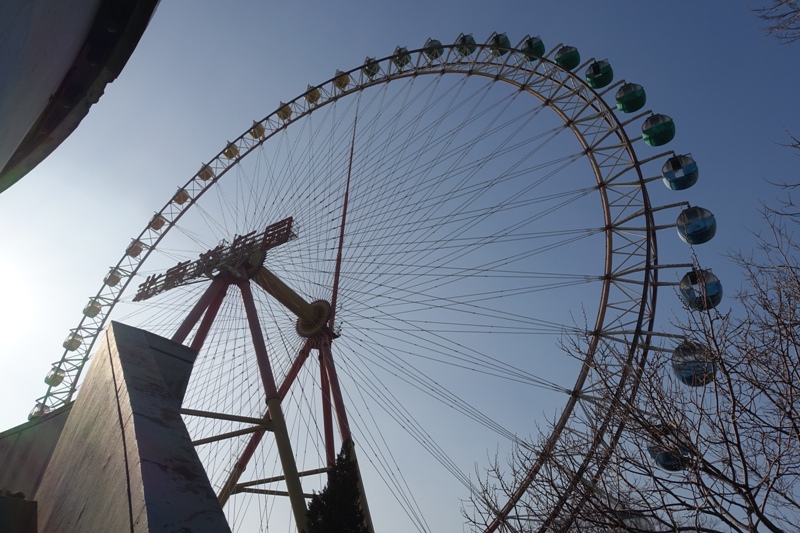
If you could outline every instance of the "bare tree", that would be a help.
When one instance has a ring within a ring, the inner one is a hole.
[[[766,6],[754,10],[760,19],[767,23],[767,31],[769,35],[773,35],[784,44],[790,44],[800,40],[800,5],[797,0],[771,0]]]
[[[505,531],[624,531],[641,532],[694,531],[717,532],[797,531],[800,520],[800,258],[800,211],[791,196],[793,186],[783,185],[786,195],[777,208],[764,208],[767,231],[757,237],[757,246],[752,252],[732,254],[731,260],[741,268],[745,282],[733,309],[724,313],[714,309],[688,311],[671,346],[653,346],[634,395],[614,395],[612,390],[585,400],[589,411],[613,409],[621,436],[594,459],[595,465],[578,485],[570,481],[581,466],[575,458],[587,441],[578,431],[561,440],[555,450],[548,451],[547,468],[507,520]],[[497,464],[484,475],[481,493],[474,501],[475,508],[491,509],[510,495],[508,489],[542,450],[541,442],[519,447],[506,466]],[[612,362],[622,360],[622,355],[608,351],[598,356],[596,374],[597,384],[614,383],[617,370]],[[579,358],[585,351],[578,339],[566,349]],[[593,431],[591,412],[584,422],[587,435]],[[559,506],[558,518],[553,520],[555,506]]]

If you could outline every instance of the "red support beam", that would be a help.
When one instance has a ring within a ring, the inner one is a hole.
[[[299,372],[309,355],[311,350],[311,343],[307,340],[299,352],[278,390],[281,401],[284,399],[289,389],[295,380]]]
[[[209,306],[213,299],[229,283],[219,276],[214,278],[212,282],[189,313],[184,321],[173,336],[171,340],[175,342],[183,344],[192,329]]]
[[[306,529],[307,519],[307,507],[288,431],[282,410],[280,397],[275,382],[251,289],[244,268],[240,268],[241,277],[237,283],[241,291],[254,349],[266,396],[267,406],[272,423],[272,430],[283,471],[294,518],[299,532],[303,533]],[[226,483],[224,490],[232,490],[231,484]],[[227,498],[230,494],[221,494],[220,501]]]
[[[237,284],[241,291],[243,301],[257,361],[262,381],[266,394],[266,399],[279,398],[277,387],[275,382],[257,312],[252,293],[249,280],[244,277]]]
[[[329,381],[333,403],[339,427],[341,437],[343,443],[347,443],[351,441],[351,432],[337,375],[333,359],[330,340],[324,343],[320,347],[320,352],[323,360],[325,371]]]
[[[202,347],[213,323],[215,320],[222,302],[226,295],[229,285],[225,285],[214,297],[211,301],[199,326],[190,346],[193,349],[199,351]]]

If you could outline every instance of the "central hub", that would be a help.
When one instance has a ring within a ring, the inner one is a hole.
[[[296,323],[296,330],[299,335],[306,338],[310,337],[321,330],[327,323],[330,316],[331,307],[330,303],[324,300],[317,300],[307,305],[312,312],[313,317],[299,317]]]

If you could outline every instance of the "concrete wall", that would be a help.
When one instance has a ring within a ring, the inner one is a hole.
[[[31,501],[5,493],[4,491],[0,490],[0,533],[38,533],[37,518],[37,506],[35,501]]]
[[[191,349],[140,330],[112,322],[99,344],[85,381],[75,402],[36,495],[39,508],[39,530],[50,533],[100,531],[224,532],[230,530],[178,411],[196,354]]]
[[[13,493],[22,492],[28,500],[34,498],[67,419],[72,403],[56,411],[34,419],[16,427],[0,433],[0,489],[5,489]]]

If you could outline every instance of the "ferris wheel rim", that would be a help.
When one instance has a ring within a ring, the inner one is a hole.
[[[433,61],[423,64],[425,48],[407,51],[409,55],[417,57],[417,63],[408,70],[391,71],[392,62],[399,54],[392,54],[374,62],[381,65],[386,64],[390,73],[378,80],[371,79],[339,91],[332,87],[344,75],[358,74],[364,67],[357,67],[345,72],[338,73],[324,83],[310,89],[268,115],[256,124],[261,125],[269,124],[279,117],[278,113],[286,106],[301,105],[303,99],[313,90],[329,90],[330,96],[319,104],[310,106],[302,113],[292,113],[290,120],[282,120],[273,131],[252,143],[246,139],[253,130],[253,125],[224,148],[208,163],[200,169],[214,168],[214,175],[198,193],[190,196],[187,205],[176,210],[173,197],[155,215],[167,219],[164,231],[153,231],[148,224],[135,241],[141,242],[154,232],[158,235],[144,248],[142,257],[133,264],[134,269],[126,268],[131,262],[125,254],[113,269],[125,274],[125,281],[110,302],[104,290],[108,286],[105,282],[94,298],[106,301],[107,307],[98,325],[93,326],[95,331],[94,336],[85,351],[83,362],[87,360],[95,338],[106,322],[116,304],[152,252],[191,206],[253,150],[266,142],[273,136],[317,109],[368,88],[400,79],[414,77],[418,75],[448,74],[474,75],[492,77],[486,73],[458,67],[481,65],[508,71],[520,71],[519,66],[509,64],[512,57],[520,61],[524,54],[518,47],[509,49],[502,61],[496,61],[498,57],[491,54],[491,44],[479,44],[473,58],[481,57],[490,61],[476,62],[453,61],[452,65]],[[538,60],[536,68],[529,72],[531,78],[537,74],[536,69],[544,65],[553,70],[543,80],[554,81],[548,77],[558,73],[580,84],[585,91],[576,91],[575,96],[589,99],[584,101],[587,107],[596,103],[612,124],[608,135],[616,134],[625,145],[631,157],[641,192],[647,198],[647,193],[639,162],[624,128],[612,110],[599,94],[574,73],[558,66],[555,62],[543,57]],[[652,221],[644,214],[646,220],[648,248],[639,318],[633,336],[636,340],[630,352],[632,356],[640,339],[652,330],[652,315],[648,325],[643,324],[647,306],[655,307],[655,286],[650,280],[655,279],[655,232],[652,228]],[[596,321],[596,328],[592,333],[594,345],[599,342],[603,318],[608,302],[608,291],[613,282],[610,244],[607,244],[604,272],[603,291]],[[608,199],[604,194],[607,184],[599,173],[590,144],[573,123],[570,128],[586,150],[586,156],[591,161],[606,214],[609,206]],[[581,376],[576,380],[575,391],[580,389],[590,369],[594,348],[582,363]],[[573,395],[568,401],[562,413],[564,425],[568,422],[579,398]],[[509,83],[534,95],[544,102],[545,97],[513,82],[503,74],[494,74],[495,80]],[[614,232],[612,221],[607,215],[604,232],[609,243]],[[198,173],[191,177],[179,190],[187,191],[200,181]],[[80,375],[80,368],[72,382],[67,401],[71,398],[78,383]],[[456,44],[442,46],[448,52],[442,56],[455,55]],[[237,147],[237,154],[231,158],[226,157],[226,152],[233,144]],[[74,331],[86,331],[83,318]],[[560,108],[553,101],[548,104],[558,115]],[[564,427],[553,432],[557,441]],[[562,114],[561,118],[566,122],[568,118]],[[650,201],[646,200],[646,212]],[[240,145],[247,147],[244,151]]]

